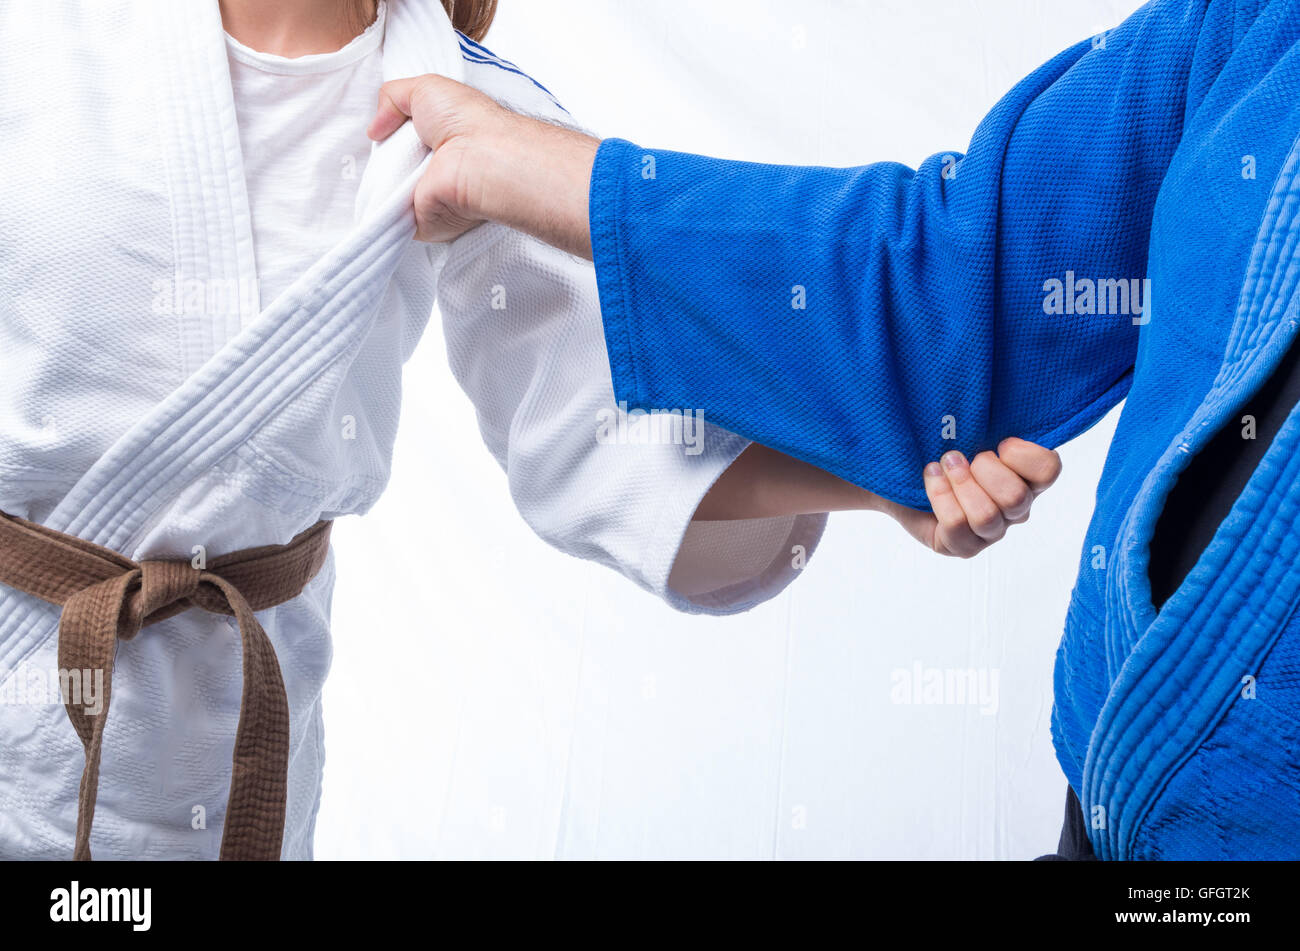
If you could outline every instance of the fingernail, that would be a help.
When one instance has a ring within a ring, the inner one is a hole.
[[[942,458],[943,466],[949,470],[957,470],[961,468],[966,461],[960,452],[952,451],[945,454]]]
[[[942,469],[938,462],[931,462],[925,467],[924,471],[925,477],[937,477],[942,475]]]

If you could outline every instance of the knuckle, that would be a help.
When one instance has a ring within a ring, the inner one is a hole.
[[[1022,483],[1008,492],[1003,503],[1003,508],[1007,513],[1011,513],[1018,517],[1026,513],[1032,505],[1033,497],[1031,490],[1026,484]]]
[[[926,481],[926,493],[933,506],[938,502],[945,500],[952,495],[952,490],[946,479],[939,478]]]
[[[966,526],[967,520],[965,514],[959,511],[947,511],[936,516],[941,527],[946,532],[952,533]]]
[[[413,202],[418,216],[425,217],[432,215],[438,204],[437,194],[439,188],[428,173],[418,180],[413,196]]]
[[[1058,452],[1051,450],[1047,465],[1047,478],[1051,481],[1055,480],[1062,472],[1063,466],[1061,458]]]
[[[970,524],[977,529],[986,530],[992,529],[1001,522],[1002,518],[1000,510],[992,504],[981,504],[974,507],[970,513]]]
[[[411,87],[409,95],[409,99],[412,112],[418,109],[422,109],[427,96],[428,88],[427,82],[422,78],[414,83]]]

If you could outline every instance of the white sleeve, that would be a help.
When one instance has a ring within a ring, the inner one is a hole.
[[[451,369],[476,408],[482,438],[507,475],[514,503],[534,532],[561,551],[609,566],[681,611],[719,614],[743,611],[778,594],[800,573],[819,541],[827,519],[822,515],[725,522],[691,522],[694,511],[717,479],[748,444],[743,438],[700,421],[691,408],[666,406],[659,415],[631,414],[615,404],[593,265],[505,227],[489,223],[452,242],[437,291]],[[513,67],[474,47],[466,52],[470,83],[522,111],[571,126],[573,122],[542,89]]]
[[[439,280],[438,297],[451,369],[475,406],[482,438],[506,473],[515,505],[534,531],[561,551],[610,566],[683,611],[726,613],[744,610],[777,594],[799,573],[821,536],[825,515],[728,522],[691,523],[700,500],[748,443],[740,437],[697,420],[692,412],[630,415],[614,404],[593,266],[500,225],[483,225],[454,242]]]

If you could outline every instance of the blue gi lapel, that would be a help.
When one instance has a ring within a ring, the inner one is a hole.
[[[1237,696],[1241,680],[1273,645],[1300,596],[1300,512],[1289,498],[1292,486],[1300,483],[1300,411],[1294,411],[1191,575],[1157,615],[1152,603],[1147,568],[1147,549],[1167,495],[1191,459],[1266,380],[1295,337],[1300,318],[1300,142],[1298,137],[1274,188],[1255,243],[1222,368],[1204,401],[1146,478],[1121,526],[1114,563],[1106,578],[1106,659],[1110,693],[1093,730],[1084,771],[1084,805],[1090,813],[1099,805],[1104,827],[1093,831],[1093,845],[1101,859],[1129,859],[1138,830],[1172,773],[1194,753]],[[1154,302],[1153,320],[1161,320],[1158,297]]]

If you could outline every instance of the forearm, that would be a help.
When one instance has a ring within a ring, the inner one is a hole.
[[[717,521],[813,514],[837,511],[878,509],[882,500],[877,496],[816,467],[759,444],[751,444],[721,476],[697,508],[694,519],[700,521]]]

